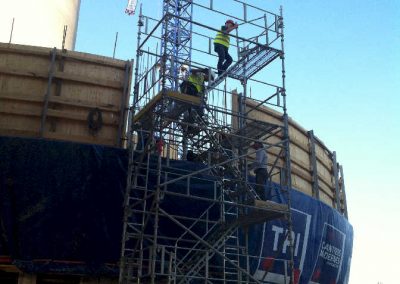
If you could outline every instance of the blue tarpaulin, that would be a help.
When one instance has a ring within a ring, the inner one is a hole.
[[[340,283],[348,283],[353,241],[353,229],[347,220],[334,209],[296,190],[291,191],[293,231],[295,283],[319,283],[323,284]],[[252,262],[253,271],[258,279],[262,279],[269,283],[284,283],[285,273],[290,255],[288,241],[284,238],[286,225],[284,221],[274,220],[262,225],[253,226],[250,234],[252,246],[249,253],[260,257]]]

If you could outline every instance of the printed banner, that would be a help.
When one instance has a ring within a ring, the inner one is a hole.
[[[294,262],[294,284],[337,284],[342,283],[347,284],[352,251],[353,231],[352,227],[347,220],[334,209],[311,197],[296,191],[292,191],[292,211],[293,229],[292,233]],[[291,275],[289,265],[290,255],[290,249],[287,226],[283,221],[273,221],[262,225],[256,226],[251,234],[252,240],[250,250],[253,257],[251,264],[254,269],[254,276],[263,283],[289,283]]]

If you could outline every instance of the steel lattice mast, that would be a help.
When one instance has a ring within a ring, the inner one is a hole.
[[[190,66],[191,58],[191,53],[192,43],[191,39],[192,29],[192,18],[193,6],[191,0],[163,0],[163,16],[167,18],[163,21],[161,45],[161,56],[165,56],[166,73],[170,75],[166,79],[165,85],[168,89],[177,90],[178,86],[179,68],[182,64],[186,64]]]

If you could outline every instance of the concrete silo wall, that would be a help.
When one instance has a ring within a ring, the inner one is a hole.
[[[67,25],[67,34],[65,42],[65,48],[70,50],[74,49],[75,44],[80,4],[81,0],[0,0],[0,42],[9,42],[12,29],[12,33],[11,43],[34,45],[48,47],[54,47],[61,48],[63,40],[63,30],[65,25]],[[15,23],[12,28],[13,18]]]

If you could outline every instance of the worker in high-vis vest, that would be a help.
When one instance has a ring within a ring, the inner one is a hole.
[[[205,82],[209,82],[215,80],[215,75],[211,68],[204,68],[200,69],[191,69],[190,74],[180,85],[180,91],[185,94],[193,96],[199,96],[199,97],[203,95],[205,90]],[[205,104],[203,99],[201,105],[197,107],[191,107],[187,110],[190,117],[193,112],[194,109],[200,117],[203,116],[204,112]]]
[[[190,71],[190,75],[181,83],[180,88],[180,89],[182,93],[194,96],[200,96],[204,93],[205,85],[205,81],[214,80],[214,75],[212,71],[208,68],[203,68],[205,69],[193,69]]]
[[[214,39],[214,50],[218,55],[218,63],[217,67],[218,71],[218,75],[220,75],[225,72],[232,62],[232,58],[229,54],[228,51],[230,43],[230,38],[229,34],[230,32],[238,27],[238,24],[233,22],[232,20],[227,20],[224,26],[222,26],[220,31],[219,31]]]

